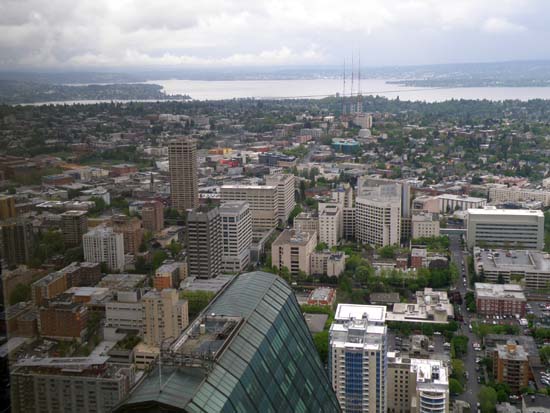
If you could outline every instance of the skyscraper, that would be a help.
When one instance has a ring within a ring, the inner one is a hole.
[[[296,204],[295,197],[295,179],[294,175],[288,174],[275,174],[266,176],[266,185],[271,186],[275,186],[277,190],[278,218],[282,223],[286,223],[290,215]]]
[[[220,213],[217,207],[208,211],[204,210],[198,210],[190,211],[187,216],[187,246],[188,268],[189,276],[201,278],[212,278],[218,276],[221,270],[222,252],[222,230]]]
[[[236,276],[182,334],[161,355],[163,364],[152,368],[147,376],[136,387],[125,401],[114,412],[141,412],[156,411],[217,413],[222,412],[339,412],[340,408],[318,355],[297,301],[291,288],[278,275],[262,272],[252,272]]]
[[[386,306],[339,304],[329,334],[329,368],[332,385],[343,411],[347,413],[386,413],[387,328],[385,324]]]
[[[88,225],[87,212],[79,210],[70,210],[72,211],[67,211],[61,214],[61,227],[65,246],[70,247],[74,247],[81,244],[83,235],[88,231]]]
[[[248,203],[243,201],[230,201],[223,204],[219,209],[222,222],[222,241],[223,245],[222,258],[222,271],[230,273],[238,273],[246,269],[250,262],[250,247],[252,243],[252,221],[250,209]]]
[[[355,225],[355,234],[357,241],[379,247],[388,245],[399,244],[401,237],[401,200],[399,191],[401,189],[396,185],[387,185],[374,188],[370,191],[356,198]]]
[[[173,207],[180,211],[197,208],[199,206],[198,189],[197,141],[194,138],[181,136],[169,142],[169,165],[171,192],[171,202]]]
[[[119,233],[115,233],[112,228],[103,227],[99,226],[88,232],[83,236],[83,247],[85,260],[90,262],[105,263],[109,271],[123,271],[125,262],[124,253],[124,242],[123,235]]]

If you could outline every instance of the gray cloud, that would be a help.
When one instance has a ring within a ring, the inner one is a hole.
[[[93,68],[110,67],[237,66],[305,64],[338,64],[353,50],[361,49],[364,63],[369,65],[431,63],[464,61],[550,58],[549,30],[546,23],[550,17],[550,2],[538,0],[348,0],[337,2],[326,0],[50,0],[1,0],[0,5],[0,68]]]

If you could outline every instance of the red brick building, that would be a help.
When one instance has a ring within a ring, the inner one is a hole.
[[[499,284],[475,283],[475,294],[477,313],[486,316],[492,316],[496,315],[501,316],[515,316],[516,314],[524,317],[526,313],[526,306],[527,300],[520,285],[512,284]]]

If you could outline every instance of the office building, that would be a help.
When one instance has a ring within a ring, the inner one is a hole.
[[[134,384],[135,380],[133,367],[129,365],[109,364],[107,356],[89,356],[91,357],[42,358],[29,358],[20,360],[11,368],[10,375],[12,412],[16,413],[31,412],[80,412],[99,413],[112,411],[119,402],[127,395]]]
[[[81,245],[83,236],[88,230],[88,224],[87,211],[71,210],[72,211],[67,211],[61,214],[61,229],[65,246],[70,247],[75,247]]]
[[[550,288],[550,254],[544,252],[531,250],[482,250],[474,247],[475,269],[477,276],[483,276],[485,280],[494,283],[510,283],[513,275],[515,279],[523,279],[525,288],[529,290],[540,290]]]
[[[387,328],[385,324],[386,306],[339,304],[336,311],[334,321],[330,328],[329,337],[329,373],[333,387],[343,412],[350,413],[355,412],[386,413],[387,397],[386,381],[387,369]]]
[[[135,255],[138,254],[143,238],[144,231],[141,225],[141,220],[136,217],[129,217],[125,215],[115,215],[112,219],[114,233],[115,232],[123,235],[124,253],[131,254]]]
[[[271,230],[277,226],[279,215],[278,186],[266,185],[261,186],[255,185],[223,185],[221,188],[221,202],[232,201],[244,201],[249,203],[252,219],[253,231],[263,232]]]
[[[300,232],[293,229],[285,229],[273,243],[271,247],[272,261],[272,265],[280,269],[285,268],[289,270],[291,275],[297,276],[301,271],[308,275],[311,275],[311,255],[314,251],[317,244],[316,234],[311,232]]]
[[[144,320],[143,324],[145,344],[153,346],[160,347],[164,340],[171,337],[173,339],[179,336],[182,331],[189,325],[188,312],[188,301],[179,298],[177,289],[165,289],[161,291],[150,291],[142,297],[143,310]]]
[[[50,338],[60,340],[71,340],[82,341],[86,333],[87,329],[88,312],[87,307],[78,302],[74,302],[71,294],[62,294],[44,303],[39,310],[39,316],[38,327],[40,335],[45,338]]]
[[[493,352],[493,376],[498,383],[505,383],[510,387],[511,393],[516,394],[520,393],[521,389],[529,386],[529,381],[531,378],[528,355],[523,346],[519,345],[512,341],[504,345],[499,344]]]
[[[10,267],[22,264],[27,264],[32,256],[34,243],[34,237],[32,223],[25,220],[20,219],[8,222],[4,222],[0,227],[0,234],[1,256],[6,264]]]
[[[392,198],[393,202],[398,202],[400,205],[402,217],[410,217],[411,191],[409,182],[384,178],[376,175],[371,176],[359,176],[357,182],[357,196],[369,198],[372,195],[386,199]]]
[[[343,237],[347,240],[354,240],[356,233],[356,226],[355,228],[356,220],[356,211],[355,207],[345,207],[343,210]]]
[[[170,141],[168,150],[169,154],[169,165],[171,196],[171,206],[182,212],[189,209],[193,209],[199,207],[198,186],[198,171],[197,148],[197,143],[195,139],[188,137],[179,137]]]
[[[475,283],[475,294],[477,313],[484,316],[508,316],[512,317],[518,315],[525,318],[527,301],[521,286],[516,284],[499,284]]]
[[[497,186],[489,188],[489,200],[495,203],[518,202],[526,202],[533,201],[540,202],[544,208],[550,206],[550,191],[546,190],[529,189],[517,187],[495,187]]]
[[[340,205],[344,208],[353,208],[353,188],[347,182],[337,188],[331,191],[331,203],[335,203]]]
[[[122,291],[117,292],[115,298],[105,304],[105,327],[119,329],[137,331],[140,335],[143,334],[144,310],[141,300],[141,290]]]
[[[253,272],[239,275],[216,297],[179,338],[175,340],[163,356],[162,371],[162,381],[168,384],[159,392],[159,367],[152,368],[146,377],[117,409],[117,413],[154,411],[160,408],[176,412],[203,412],[214,413],[230,411],[325,412],[329,413],[341,411],[339,407],[293,292],[286,282],[275,275],[263,272]],[[208,360],[208,368],[203,367],[204,359]]]
[[[272,167],[292,168],[292,167],[296,166],[297,162],[297,158],[295,156],[280,154],[282,153],[273,153],[267,152],[258,154],[258,159],[260,164],[265,165]]]
[[[301,232],[315,232],[317,235],[319,231],[319,223],[318,218],[310,213],[304,212],[300,212],[294,219],[294,230]]]
[[[223,246],[222,257],[222,271],[226,273],[239,273],[245,270],[250,263],[250,249],[252,242],[252,219],[250,209],[248,203],[243,201],[227,201],[219,209],[222,225],[222,242]]]
[[[277,198],[278,218],[281,223],[286,223],[291,213],[296,205],[295,196],[295,176],[291,174],[275,174],[266,176],[266,185],[277,187]]]
[[[387,383],[388,394],[387,403],[388,412],[402,412],[421,413],[425,412],[436,413],[449,413],[450,409],[449,384],[449,374],[448,369],[444,361],[436,359],[400,357],[393,353],[388,354]]]
[[[440,213],[440,200],[435,196],[427,196],[423,195],[416,198],[412,201],[412,211],[424,211],[434,213]]]
[[[0,196],[0,221],[15,219],[17,215],[15,205],[15,197],[10,195],[6,196]]]
[[[466,214],[467,240],[468,249],[476,246],[484,248],[505,248],[528,249],[542,250],[544,246],[544,214],[539,210],[506,210],[500,209],[489,208],[485,209],[469,209]]]
[[[164,228],[164,206],[161,202],[157,201],[152,201],[146,203],[142,208],[141,212],[143,229],[152,233],[156,233]]]
[[[154,288],[161,290],[167,288],[178,288],[180,282],[187,278],[187,264],[186,260],[181,262],[166,262],[162,265],[155,271],[155,275],[153,281]]]
[[[373,190],[367,197],[357,197],[355,207],[355,238],[360,242],[378,247],[390,245],[399,244],[401,239],[401,210],[399,198],[393,197],[392,194],[384,194]]]
[[[440,234],[440,229],[439,214],[423,211],[414,211],[413,209],[411,220],[411,238],[416,239],[424,237],[430,238],[431,237],[438,237]]]
[[[324,275],[331,277],[338,277],[345,271],[345,255],[342,251],[334,252],[328,250],[326,251],[316,251],[311,254],[311,274]]]
[[[319,203],[319,216],[318,220],[319,224],[319,231],[318,235],[320,243],[325,243],[330,249],[338,244],[343,235],[343,215],[341,207],[337,204],[333,204]]]
[[[443,194],[436,197],[439,201],[439,213],[452,213],[457,210],[462,210],[464,211],[469,209],[482,208],[487,204],[487,200],[483,198],[470,197],[465,195]]]
[[[204,210],[199,210],[189,211],[187,218],[187,248],[188,270],[189,276],[200,278],[212,278],[217,276],[221,273],[222,253],[222,231],[221,218],[217,207],[208,211]]]
[[[104,263],[109,271],[123,271],[125,262],[124,253],[124,241],[123,234],[115,233],[112,228],[99,226],[86,233],[83,237],[83,247],[85,260],[91,262],[100,263]]]

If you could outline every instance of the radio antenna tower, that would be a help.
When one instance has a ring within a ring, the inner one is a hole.
[[[356,112],[362,112],[362,106],[361,85],[361,54],[359,49],[358,62],[358,81],[357,79],[358,84],[357,103],[356,108]]]
[[[345,113],[345,105],[346,85],[346,60],[344,56],[343,71],[343,85],[342,104],[342,115],[346,114]]]
[[[354,55],[352,50],[351,63],[351,85],[350,98],[354,97],[353,96],[354,80]]]

